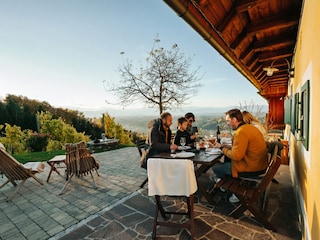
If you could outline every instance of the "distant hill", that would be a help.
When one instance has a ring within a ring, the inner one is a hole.
[[[90,118],[97,117],[101,117],[103,113],[107,112],[112,116],[117,118],[120,117],[144,116],[149,117],[156,117],[159,115],[157,110],[148,108],[130,109],[105,109],[93,110],[83,109],[79,108],[78,110],[84,113],[85,116]],[[182,116],[188,112],[193,112],[197,116],[215,116],[223,114],[228,110],[234,108],[239,108],[239,106],[229,106],[225,107],[196,107],[184,108],[174,111],[170,111],[173,116]],[[261,112],[266,113],[268,112],[268,105],[258,106],[261,108]],[[249,111],[252,109],[248,109]]]
[[[223,129],[228,129],[224,119],[226,118],[224,113],[228,110],[237,107],[224,107],[222,108],[200,108],[191,110],[195,115],[196,120],[193,126],[197,126],[200,129],[207,131],[216,131],[216,130],[218,124]],[[126,129],[135,132],[143,133],[147,134],[147,124],[150,120],[158,117],[158,114],[149,115],[145,114],[148,112],[140,110],[140,111],[134,110],[136,111],[126,111],[127,115],[110,115],[115,118],[115,122],[119,123]],[[177,127],[177,119],[185,114],[188,111],[182,111],[184,112],[179,111],[179,113],[172,112],[173,118],[173,123],[171,128],[174,132]],[[267,111],[267,106],[261,107],[260,118],[264,118]],[[252,113],[256,114],[255,112]]]

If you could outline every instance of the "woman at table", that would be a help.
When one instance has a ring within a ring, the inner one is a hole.
[[[188,124],[188,120],[184,117],[180,117],[178,120],[178,129],[175,135],[174,140],[174,144],[181,146],[180,142],[180,138],[183,137],[187,138],[186,139],[186,146],[194,146],[195,136],[191,135],[190,134],[187,130]]]
[[[196,131],[197,133],[198,131],[198,130],[196,126],[193,126],[193,124],[195,121],[195,115],[193,113],[189,112],[184,115],[184,116],[187,120],[188,123],[187,127],[186,131],[187,129],[187,133],[188,131],[190,135],[194,135]]]
[[[249,124],[251,124],[257,128],[261,132],[263,136],[265,141],[268,141],[268,134],[265,127],[264,127],[262,123],[249,112],[247,111],[243,111],[242,114],[243,118],[243,122]]]

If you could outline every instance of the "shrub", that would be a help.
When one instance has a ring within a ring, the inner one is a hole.
[[[61,145],[60,141],[54,140],[49,139],[46,149],[47,152],[62,150],[63,148],[62,143]]]
[[[30,137],[28,138],[26,142],[27,148],[31,150],[31,151],[38,152],[43,151],[45,150],[48,143],[49,136],[48,134],[36,133],[32,133]]]

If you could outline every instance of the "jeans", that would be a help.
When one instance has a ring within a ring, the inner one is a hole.
[[[227,162],[221,163],[219,162],[215,164],[212,168],[213,171],[216,177],[222,179],[220,178],[224,178],[227,175],[231,176],[232,175],[231,170],[231,162]]]
[[[222,163],[218,162],[212,168],[213,171],[216,178],[220,178],[221,179],[228,175],[230,176],[232,175],[231,168],[231,162],[226,162]],[[261,170],[263,171],[249,172],[240,172],[238,173],[240,178],[246,178],[259,179],[261,174],[265,173],[266,170]]]

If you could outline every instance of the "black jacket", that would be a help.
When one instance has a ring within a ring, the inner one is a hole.
[[[152,128],[150,133],[149,140],[150,150],[148,155],[150,156],[158,154],[162,152],[170,152],[170,147],[171,133],[172,135],[170,128],[168,130],[168,139],[166,139],[166,133],[163,127],[161,119],[160,118],[155,120]]]
[[[186,139],[186,146],[193,146],[194,140],[191,139],[191,134],[190,136],[189,132],[185,131],[183,132],[179,130],[177,130],[174,140],[174,144],[181,146],[180,142],[180,138],[183,137],[187,138]]]

